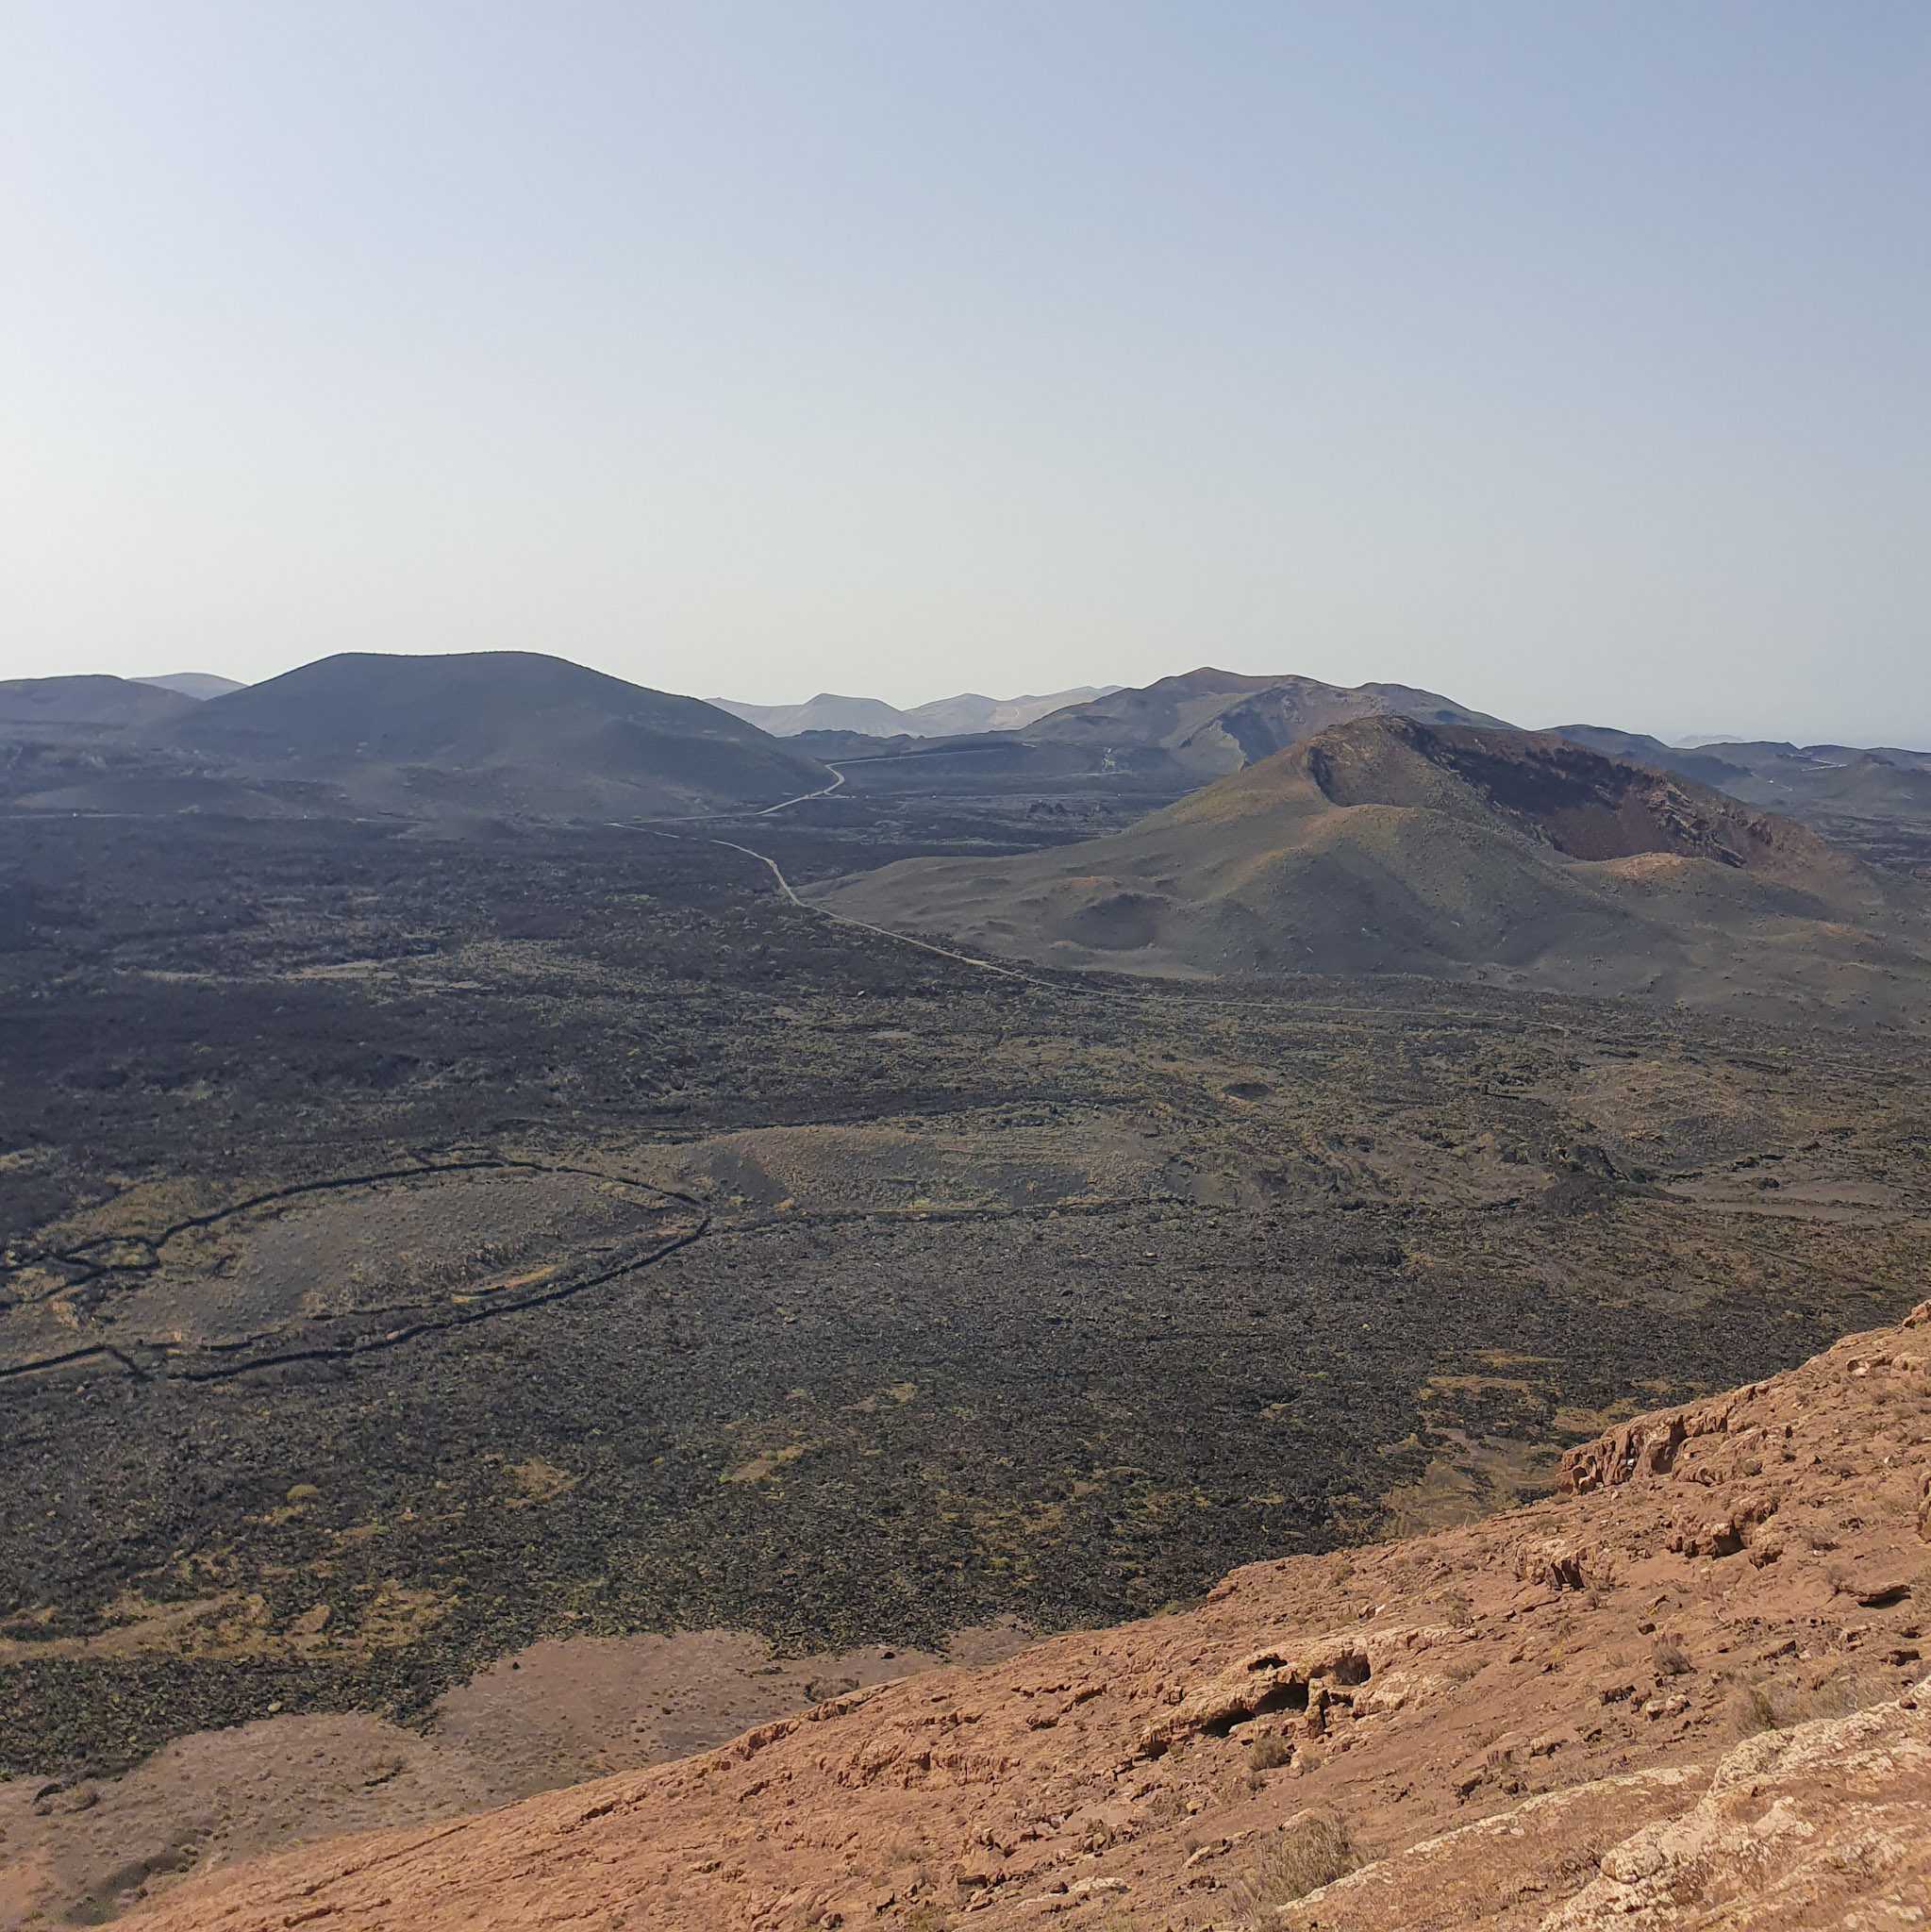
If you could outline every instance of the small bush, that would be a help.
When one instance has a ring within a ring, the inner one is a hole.
[[[1768,1693],[1759,1686],[1750,1686],[1740,1691],[1731,1704],[1732,1726],[1740,1738],[1748,1738],[1779,1727],[1777,1713]]]
[[[1263,1735],[1255,1740],[1247,1756],[1250,1768],[1256,1772],[1265,1772],[1279,1768],[1289,1763],[1293,1756],[1293,1747],[1288,1740],[1277,1734],[1271,1733]]]
[[[1731,1699],[1728,1716],[1739,1736],[1749,1737],[1771,1729],[1786,1729],[1821,1719],[1839,1719],[1895,1697],[1896,1684],[1884,1674],[1846,1668],[1809,1687],[1748,1686]]]
[[[1471,1627],[1474,1622],[1473,1607],[1469,1598],[1460,1592],[1450,1592],[1443,1595],[1440,1600],[1442,1612],[1452,1626],[1458,1628]]]
[[[1257,1927],[1270,1923],[1275,1908],[1299,1899],[1346,1874],[1357,1863],[1344,1823],[1335,1812],[1307,1809],[1290,1819],[1265,1846],[1258,1865],[1237,1889],[1249,1924]]]
[[[1655,1667],[1660,1675],[1673,1677],[1690,1674],[1696,1668],[1687,1653],[1676,1643],[1666,1640],[1656,1645],[1653,1654]]]

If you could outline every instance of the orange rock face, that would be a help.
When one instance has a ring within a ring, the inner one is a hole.
[[[1191,1611],[1051,1640],[981,1670],[941,1670],[836,1699],[700,1756],[451,1823],[339,1840],[182,1882],[125,1925],[149,1932],[268,1932],[268,1928],[646,1927],[673,1932],[1037,1925],[1176,1932],[1268,1925],[1296,1932],[1404,1932],[1473,1925],[1576,1932],[1931,1924],[1931,1709],[1922,1625],[1931,1610],[1931,1303],[1896,1329],[1853,1338],[1793,1373],[1695,1407],[1638,1419],[1569,1454],[1556,1499],[1455,1531],[1338,1556],[1247,1566]]]

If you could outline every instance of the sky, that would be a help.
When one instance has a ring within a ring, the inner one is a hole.
[[[207,670],[252,681],[337,650],[541,649],[663,689],[777,703],[829,690],[894,701],[1142,681],[1196,666],[1419,684],[1517,722],[1931,746],[1931,10],[1919,0],[0,0],[0,676]]]

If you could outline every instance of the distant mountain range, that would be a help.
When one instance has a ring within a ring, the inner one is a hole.
[[[1340,687],[1293,674],[1254,675],[1203,667],[1138,688],[1124,687],[1051,709],[995,742],[922,745],[921,758],[936,753],[1007,785],[1060,781],[1079,770],[1178,792],[1250,765],[1334,724],[1370,716],[1402,716],[1422,724],[1506,730],[1518,727],[1436,692],[1387,682]],[[1560,726],[1548,735],[1694,780],[1760,807],[1770,807],[1883,860],[1905,857],[1931,832],[1931,753],[1768,741],[1672,745],[1654,736],[1578,723]],[[828,709],[796,729],[886,737],[888,707],[879,706],[874,727],[858,721],[870,700],[824,698],[813,704],[854,708],[835,725]],[[826,758],[878,756],[889,746],[852,736],[812,746]]]
[[[82,675],[0,681],[0,737],[42,747],[29,759],[12,752],[0,794],[47,809],[269,811],[369,810],[417,818],[468,814],[552,817],[652,816],[769,805],[833,782],[824,758],[850,768],[850,792],[1007,794],[1095,785],[1155,807],[1337,725],[1368,717],[1403,717],[1431,727],[1515,728],[1440,693],[1387,682],[1340,687],[1297,675],[1254,675],[1204,667],[1137,688],[1090,688],[1000,701],[970,693],[901,711],[875,700],[824,694],[797,708],[712,704],[642,688],[553,657],[509,652],[424,657],[346,653],[253,686],[192,671],[140,679]],[[1547,735],[1776,809],[1880,862],[1923,873],[1931,827],[1931,752],[1772,741],[1671,745],[1655,736],[1576,723]]]
[[[775,736],[788,737],[812,731],[849,732],[882,738],[904,736],[926,738],[1019,730],[1049,713],[1110,694],[1120,686],[1080,687],[1048,695],[1028,695],[1004,700],[968,693],[901,709],[875,699],[823,693],[799,706],[758,706],[717,697],[709,702]]]

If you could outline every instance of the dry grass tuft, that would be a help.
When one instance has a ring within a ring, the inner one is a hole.
[[[1768,1692],[1760,1685],[1741,1688],[1732,1700],[1729,1712],[1731,1728],[1739,1739],[1746,1739],[1779,1727],[1777,1711]]]
[[[1345,1824],[1336,1812],[1310,1808],[1290,1818],[1264,1847],[1259,1863],[1236,1889],[1246,1924],[1257,1928],[1271,1923],[1274,1908],[1295,1901],[1346,1874],[1357,1864]]]

